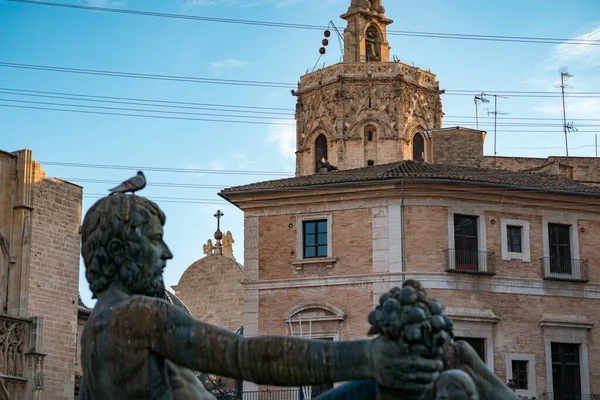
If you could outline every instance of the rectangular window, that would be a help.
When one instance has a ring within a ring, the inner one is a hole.
[[[553,391],[555,400],[581,399],[579,353],[579,344],[555,343],[551,343],[552,364]]]
[[[474,271],[479,271],[479,260],[477,227],[478,217],[474,216],[461,215],[455,214],[454,217],[454,232],[455,254],[455,265],[457,270]]]
[[[303,258],[308,258],[327,257],[328,253],[327,232],[327,220],[319,220],[315,221],[303,221]]]
[[[528,362],[524,360],[512,360],[512,368],[513,380],[516,389],[527,390],[528,388],[527,369],[528,371]]]
[[[457,337],[453,340],[457,341],[461,340],[467,342],[475,351],[484,363],[486,362],[485,357],[485,339],[481,338],[461,337]]]
[[[522,226],[512,226],[508,225],[507,228],[507,248],[509,252],[518,253],[522,253]]]
[[[570,274],[572,273],[571,266],[571,254],[570,231],[570,225],[556,224],[548,224],[549,240],[549,257],[550,273]]]

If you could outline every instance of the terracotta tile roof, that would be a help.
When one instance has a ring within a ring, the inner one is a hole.
[[[78,294],[78,313],[86,314],[90,314],[92,310],[92,309],[85,305],[82,299],[80,294]]]
[[[408,181],[413,180],[437,182],[446,181],[458,183],[471,183],[489,185],[499,187],[514,188],[595,196],[600,196],[600,187],[586,185],[560,176],[529,172],[515,172],[498,169],[467,167],[454,165],[432,164],[414,161],[401,161],[393,163],[348,170],[331,172],[256,183],[247,185],[228,188],[221,191],[220,195],[226,199],[238,193],[259,192],[278,190],[288,190],[309,189],[313,187],[362,183],[391,182],[403,179]]]

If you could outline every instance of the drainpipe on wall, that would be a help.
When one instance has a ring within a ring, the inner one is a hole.
[[[404,201],[404,182],[402,179],[401,184],[401,241],[401,263],[402,281],[403,285],[405,281],[405,273],[406,269],[405,258],[405,224]]]

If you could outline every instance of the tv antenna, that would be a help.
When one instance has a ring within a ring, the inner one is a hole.
[[[570,86],[565,84],[565,81],[574,76],[570,74],[569,75],[567,67],[563,67],[560,71],[561,80],[561,84],[556,87],[561,88],[562,98],[563,122],[563,129],[565,137],[565,141],[566,157],[569,158],[568,145],[568,134],[570,131],[577,130],[573,127],[573,123],[567,124],[566,119],[565,91],[565,89],[571,88]]]
[[[488,99],[484,97],[484,93],[481,93],[481,94],[474,96],[474,100],[476,111],[476,129],[479,130],[478,123],[478,102],[485,103],[489,103],[489,101]]]
[[[497,155],[497,116],[500,115],[505,115],[509,114],[507,113],[498,112],[497,106],[497,102],[498,98],[508,99],[508,97],[495,94],[491,94],[483,93],[480,95],[485,98],[486,97],[494,97],[494,111],[490,111],[488,108],[488,116],[490,115],[494,115],[494,161]]]

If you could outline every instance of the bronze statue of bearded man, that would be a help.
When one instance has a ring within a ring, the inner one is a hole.
[[[142,197],[118,193],[102,199],[92,206],[85,217],[82,228],[82,253],[91,290],[98,300],[83,332],[81,340],[81,360],[83,372],[80,394],[82,400],[185,400],[213,398],[191,371],[199,371],[252,382],[282,386],[296,386],[346,381],[373,380],[383,387],[395,388],[405,393],[423,393],[437,377],[442,368],[442,362],[409,354],[407,349],[383,336],[370,340],[328,342],[288,337],[267,336],[246,338],[197,320],[179,308],[163,300],[164,288],[162,274],[168,260],[173,257],[163,238],[164,214],[156,204]]]

